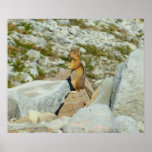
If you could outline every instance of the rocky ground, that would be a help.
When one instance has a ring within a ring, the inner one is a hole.
[[[94,90],[105,78],[113,76],[116,69],[117,65],[123,61],[127,58],[129,53],[137,48],[143,48],[144,38],[144,26],[142,20],[124,19],[105,19],[101,20],[81,19],[68,19],[70,20],[63,19],[61,20],[57,19],[51,20],[53,19],[43,20],[39,19],[35,20],[22,20],[8,20],[8,78],[9,76],[8,85],[9,88],[16,86],[22,83],[29,82],[36,80],[43,79],[49,77],[53,77],[61,71],[68,67],[69,58],[68,57],[68,53],[72,47],[79,47],[81,52],[81,58],[86,69],[86,73],[89,80],[92,83]]]
[[[144,27],[143,20],[123,19],[86,20],[78,19],[64,19],[44,20],[39,19],[35,20],[9,20],[8,23],[8,108],[8,132],[41,132],[62,133],[81,132],[88,133],[92,132],[105,133],[135,133],[144,132],[144,43]],[[70,91],[69,83],[65,80],[70,73],[67,69],[69,60],[68,53],[72,47],[79,47],[81,52],[81,58],[86,69],[87,78],[85,83],[92,91],[93,95],[91,101],[85,90],[74,93]]]

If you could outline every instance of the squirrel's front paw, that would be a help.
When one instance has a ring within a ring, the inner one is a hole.
[[[71,94],[73,94],[77,93],[77,91],[70,91]]]

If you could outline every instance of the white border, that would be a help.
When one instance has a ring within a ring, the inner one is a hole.
[[[152,75],[151,61],[152,53],[152,11],[152,1],[150,0],[82,0],[6,0],[4,1],[0,0],[0,152],[52,152],[50,151],[59,152],[102,152],[100,151],[108,152],[112,151],[123,152],[152,152],[152,145],[151,143],[152,139],[152,102],[152,90],[152,79],[151,81]],[[48,133],[44,134],[40,133],[26,134],[15,134],[7,133],[7,19],[11,18],[92,18],[96,19],[109,18],[145,18],[145,133],[143,134],[79,134],[52,134]]]

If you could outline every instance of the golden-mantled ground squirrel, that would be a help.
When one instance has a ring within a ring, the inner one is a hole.
[[[85,85],[85,79],[86,75],[85,74],[85,70],[80,58],[80,54],[79,49],[73,49],[69,52],[70,62],[69,67],[71,70],[70,79],[72,86],[75,89],[73,90],[79,91],[81,89],[85,89],[90,98],[91,98],[92,94],[92,93]]]

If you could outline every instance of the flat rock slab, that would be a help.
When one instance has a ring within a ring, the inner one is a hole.
[[[71,92],[69,93],[64,102],[64,104],[61,108],[58,114],[59,117],[64,116],[68,116],[70,117],[74,115],[79,109],[84,107],[87,103],[88,101],[89,103],[90,99],[87,93],[83,88],[82,90],[74,92],[75,93]]]
[[[31,82],[9,89],[8,90],[8,100],[11,99],[15,100],[18,105],[20,112],[21,117],[25,116],[28,111],[28,110],[32,109],[37,111],[40,112],[50,112],[54,113],[57,111],[61,104],[65,103],[64,102],[65,97],[68,93],[70,89],[69,86],[68,82],[63,80],[59,81],[45,81],[39,80]]]

